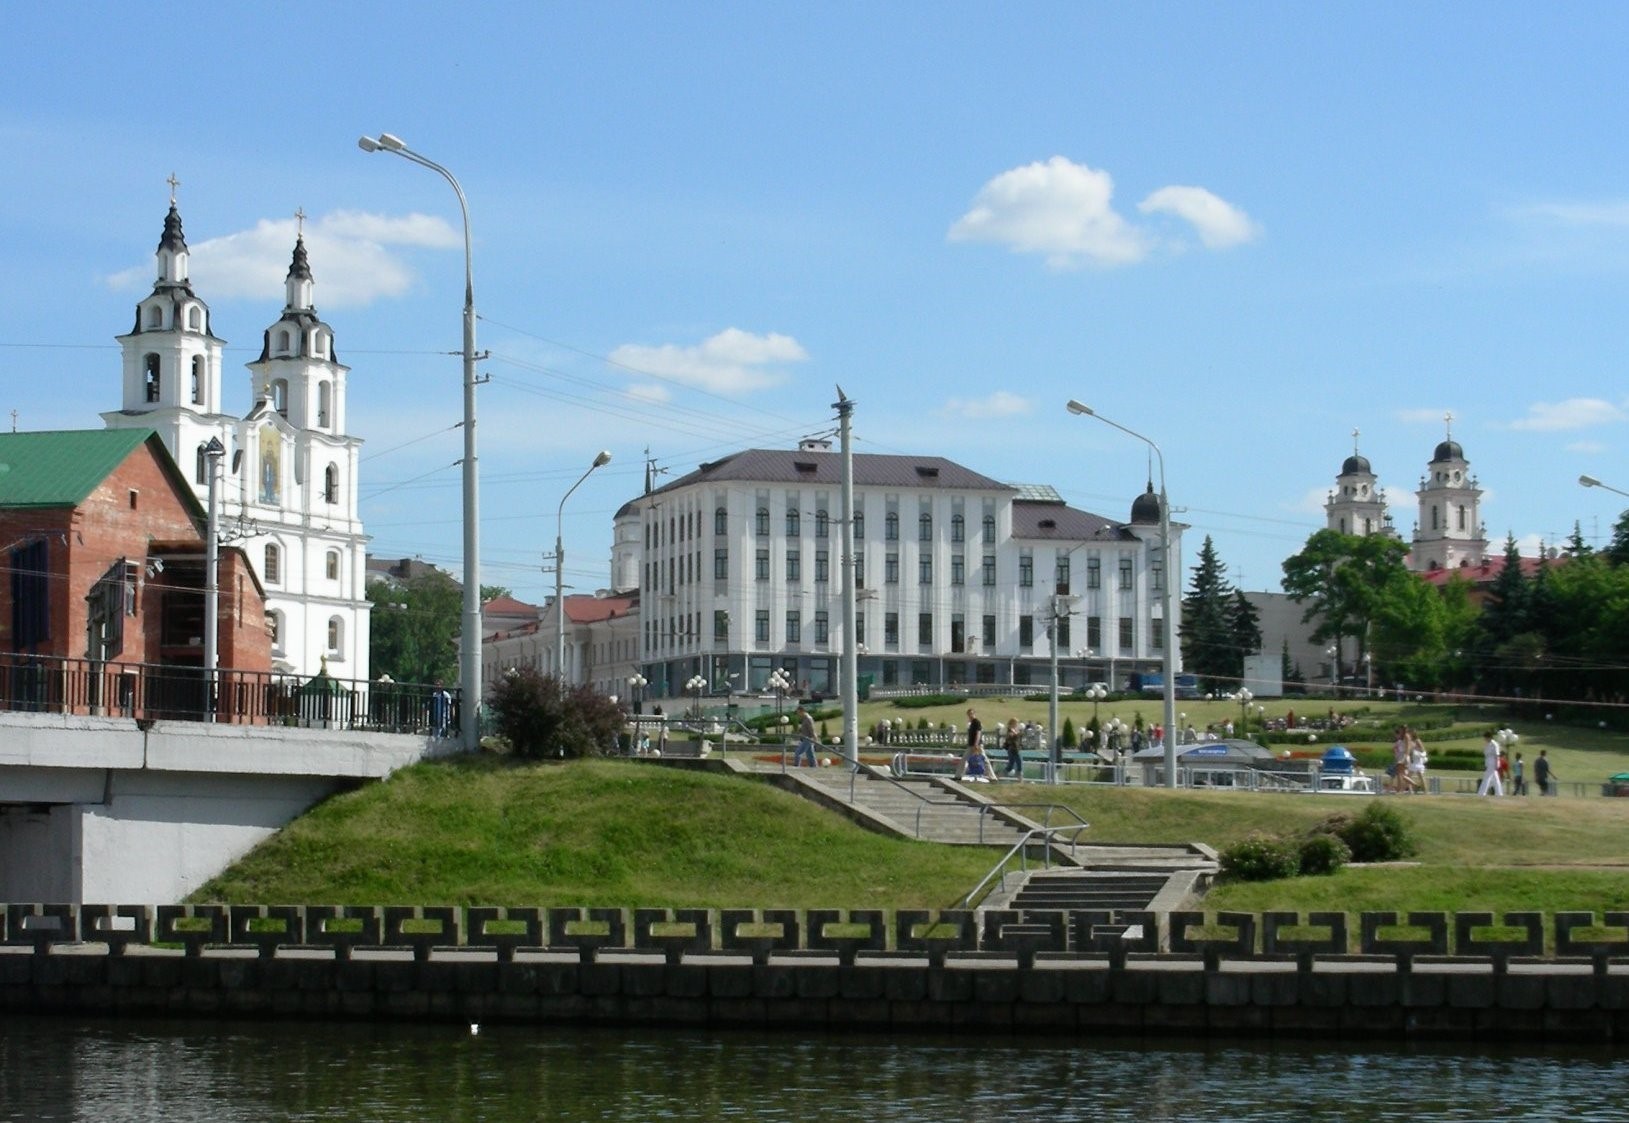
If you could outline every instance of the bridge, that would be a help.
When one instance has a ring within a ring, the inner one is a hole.
[[[182,899],[312,805],[337,792],[384,777],[406,764],[456,749],[456,741],[436,734],[457,728],[456,701],[435,706],[432,687],[222,671],[212,698],[199,669],[3,655],[0,659],[0,899],[32,899],[80,903],[113,900],[164,902]]]

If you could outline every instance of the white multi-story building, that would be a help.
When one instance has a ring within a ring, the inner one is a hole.
[[[325,663],[335,677],[366,679],[369,672],[369,604],[365,596],[365,537],[358,510],[357,475],[361,439],[346,433],[346,367],[336,360],[332,329],[318,318],[312,301],[313,281],[302,236],[297,237],[286,282],[286,304],[280,317],[266,330],[261,355],[248,365],[250,410],[242,417],[226,411],[220,364],[225,343],[213,333],[209,307],[194,294],[189,277],[189,254],[173,197],[156,254],[157,274],[152,292],[138,303],[133,330],[118,338],[123,350],[122,408],[101,414],[108,428],[153,428],[206,504],[210,464],[204,449],[214,437],[226,448],[221,464],[220,521],[223,534],[247,552],[265,589],[275,668],[305,675],[315,674]]]
[[[824,442],[809,441],[795,450],[747,450],[705,465],[624,505],[616,514],[612,573],[639,582],[639,661],[651,697],[678,695],[694,675],[707,679],[709,692],[760,691],[777,667],[804,693],[835,694],[843,644],[842,583],[851,569],[857,587],[859,674],[879,686],[1049,683],[1053,614],[1066,682],[1109,681],[1124,687],[1135,673],[1158,671],[1162,660],[1163,582],[1181,570],[1160,556],[1160,503],[1151,486],[1132,503],[1130,520],[1119,521],[1071,508],[1049,487],[1015,487],[940,457],[861,454],[853,456],[855,555],[850,566],[841,555],[841,458]],[[1173,554],[1180,560],[1180,525],[1172,524]]]

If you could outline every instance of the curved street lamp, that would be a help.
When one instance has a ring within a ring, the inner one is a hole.
[[[1178,566],[1173,564],[1170,525],[1170,508],[1167,497],[1163,453],[1153,440],[1102,415],[1077,400],[1070,399],[1065,406],[1070,413],[1094,418],[1146,444],[1153,452],[1158,462],[1160,479],[1159,503],[1160,511],[1159,531],[1163,566],[1162,611],[1162,636],[1163,724],[1167,734],[1164,739],[1165,787],[1177,788],[1176,739],[1172,733],[1175,723],[1175,612],[1173,588],[1180,575]]]
[[[357,145],[366,153],[385,151],[439,174],[453,188],[460,207],[464,236],[466,284],[463,314],[463,420],[464,454],[462,462],[463,516],[463,604],[460,649],[462,696],[460,711],[460,735],[465,748],[472,751],[479,748],[479,713],[481,698],[482,640],[480,593],[478,481],[476,429],[476,315],[473,294],[471,234],[467,202],[460,184],[448,169],[407,147],[399,137],[383,132],[376,138],[361,136]]]
[[[557,634],[556,653],[556,673],[562,684],[568,683],[565,666],[565,637],[566,621],[563,597],[563,574],[564,562],[563,539],[563,509],[567,499],[592,473],[612,460],[610,451],[601,450],[596,456],[590,466],[563,495],[557,510],[557,535],[554,558],[555,570],[555,595]]]

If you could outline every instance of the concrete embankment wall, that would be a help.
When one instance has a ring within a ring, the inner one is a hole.
[[[1361,914],[1358,954],[1346,953],[1346,915],[1136,914],[1104,919],[1095,914],[931,911],[521,909],[11,905],[0,955],[0,1012],[37,1013],[323,1017],[501,1022],[1103,1033],[1154,1033],[1629,1042],[1629,916],[1564,914],[1533,927],[1521,916],[1414,914]]]

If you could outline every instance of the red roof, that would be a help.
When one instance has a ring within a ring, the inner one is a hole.
[[[627,615],[638,606],[638,593],[601,597],[586,595],[566,596],[565,601],[566,618],[574,624],[589,624]]]
[[[1506,560],[1503,554],[1485,560],[1481,565],[1433,569],[1419,575],[1422,580],[1439,587],[1444,586],[1456,577],[1475,586],[1487,585],[1495,581],[1505,568]],[[1519,559],[1524,576],[1531,578],[1545,565],[1558,565],[1567,561],[1567,554],[1550,559],[1523,557]]]

